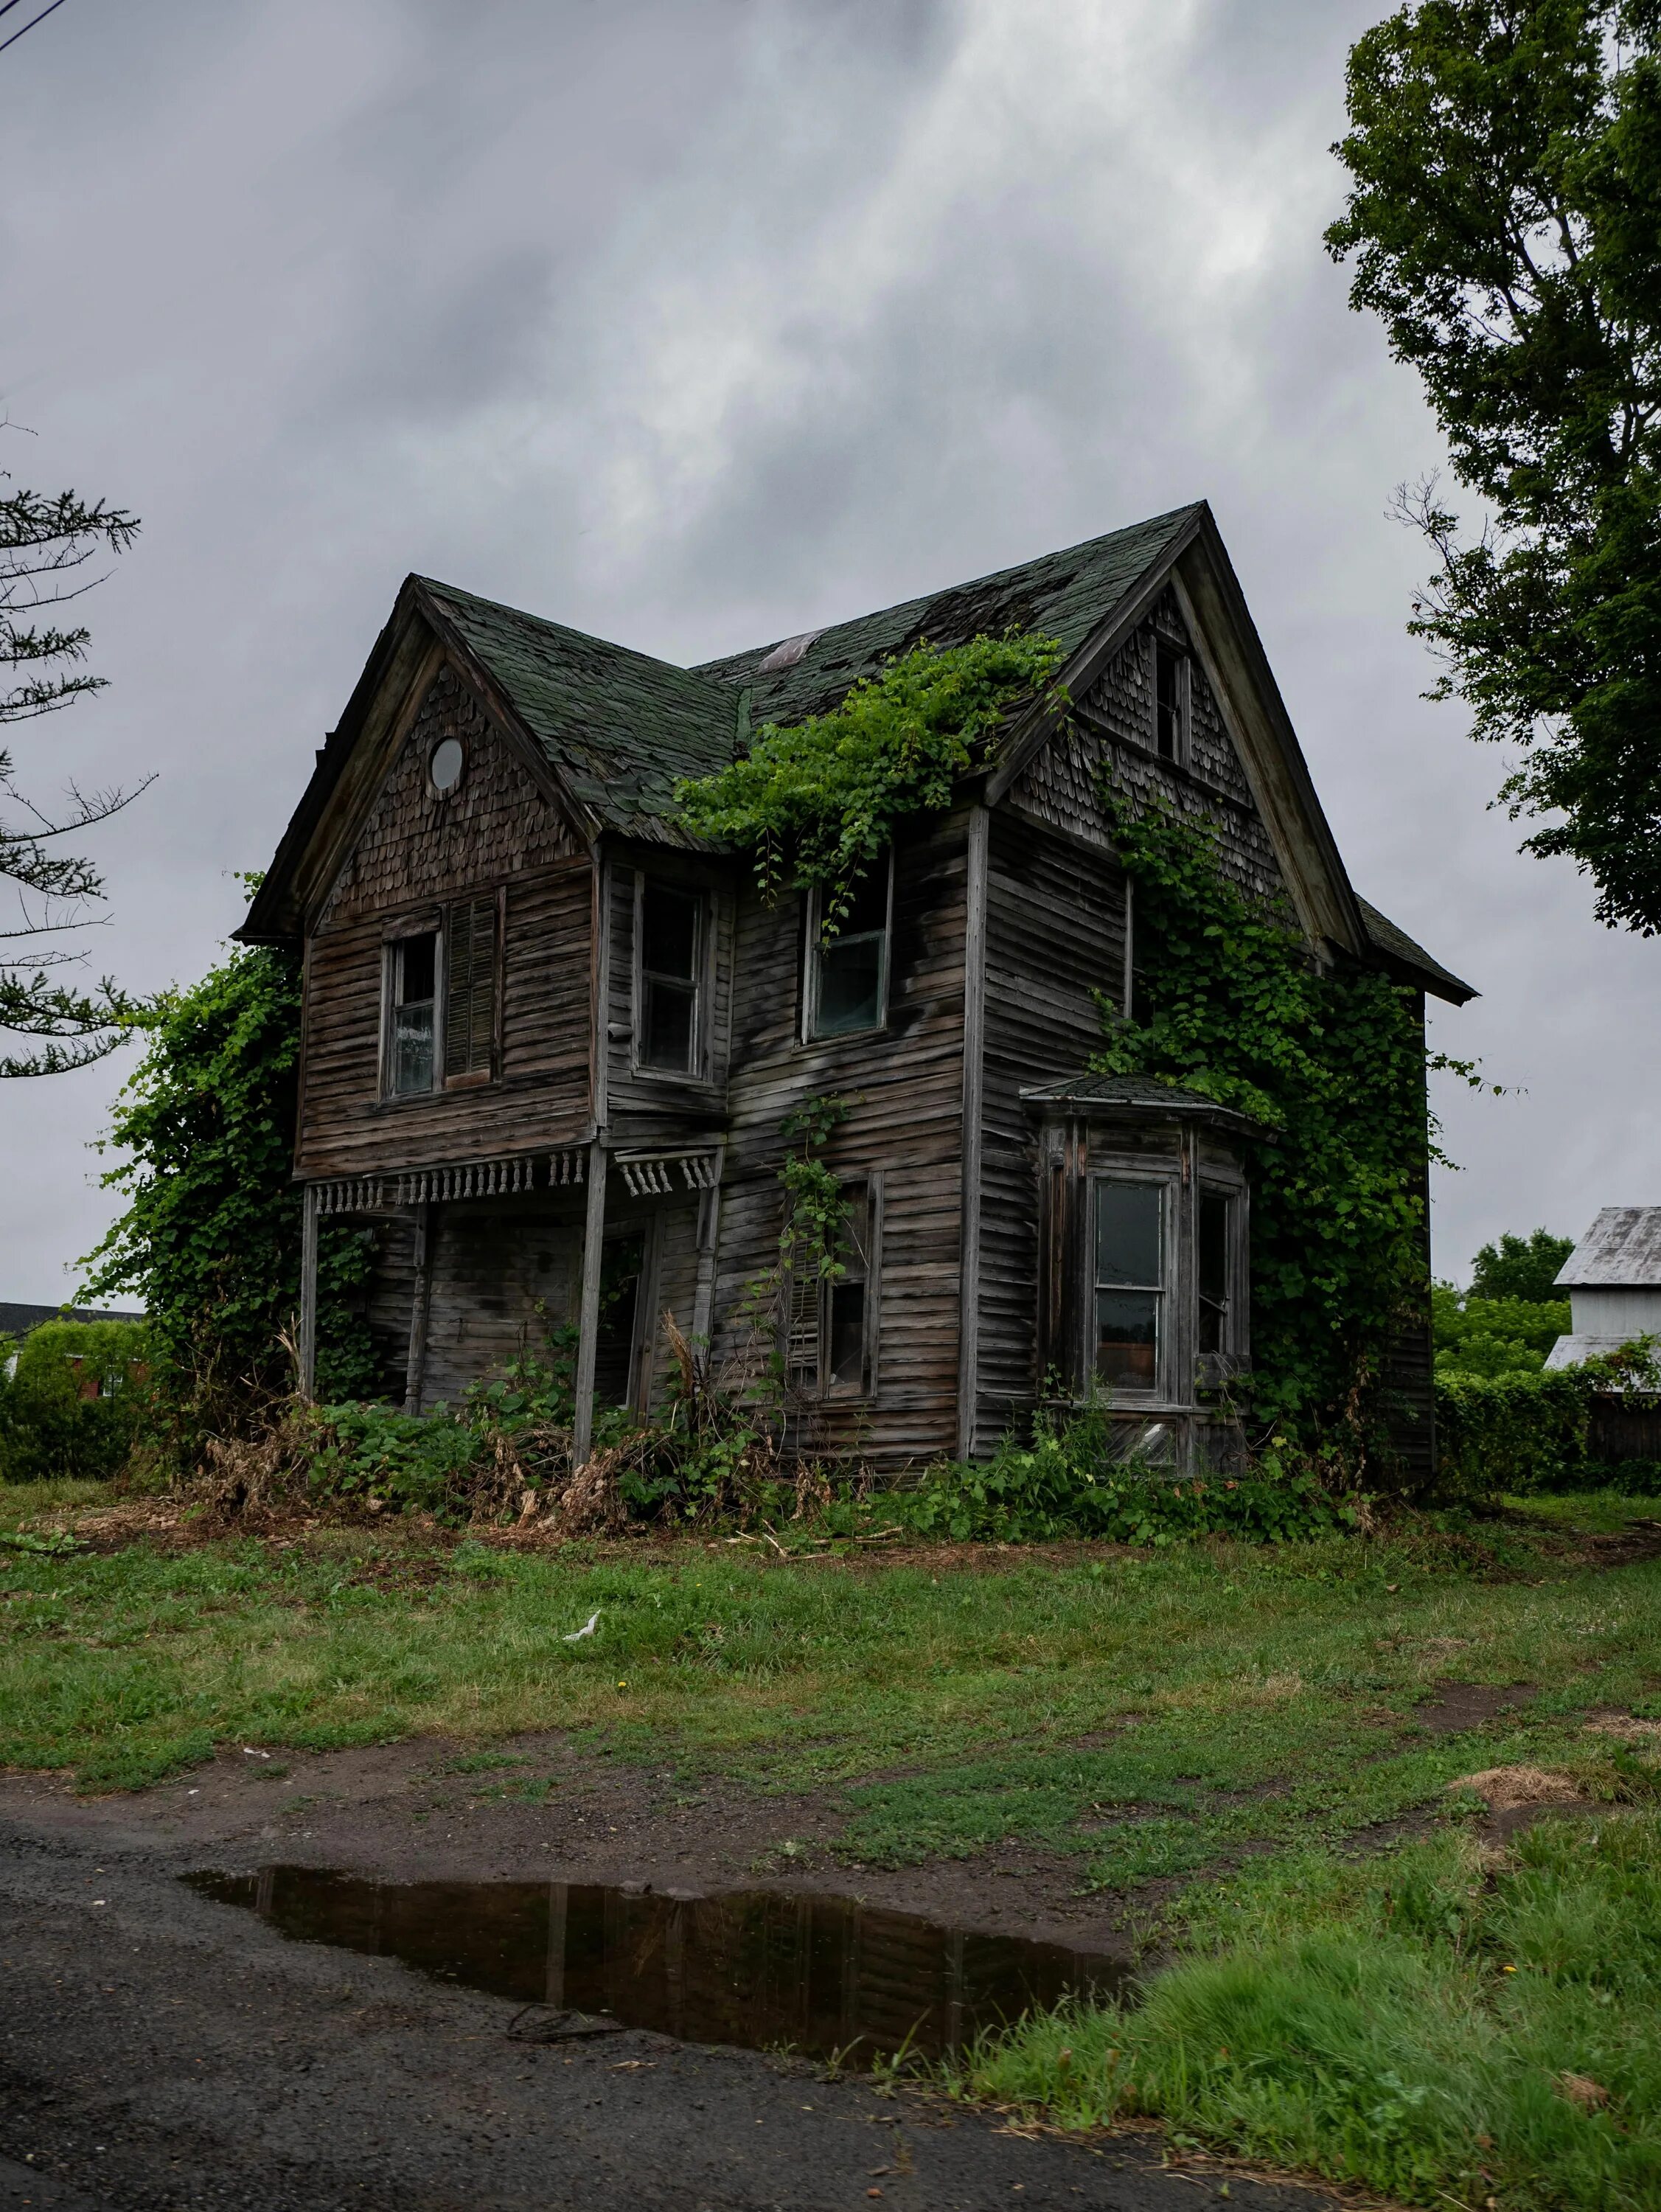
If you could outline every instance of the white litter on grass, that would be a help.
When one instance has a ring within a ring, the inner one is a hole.
[[[272,1755],[269,1751],[261,1750],[248,1747],[243,1747],[244,1755],[260,1759],[270,1759]]]
[[[597,1608],[583,1626],[565,1635],[562,1640],[570,1641],[579,1640],[594,1634],[600,1616],[600,1609]]]

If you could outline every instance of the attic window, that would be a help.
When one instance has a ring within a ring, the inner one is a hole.
[[[429,756],[428,774],[433,790],[439,796],[446,796],[458,787],[465,762],[464,750],[459,739],[452,736],[442,738]]]
[[[1161,759],[1179,764],[1185,760],[1189,694],[1187,657],[1161,638],[1155,641],[1155,750]]]

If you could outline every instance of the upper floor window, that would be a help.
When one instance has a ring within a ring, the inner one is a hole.
[[[636,1031],[639,1064],[643,1067],[670,1073],[696,1073],[700,1049],[700,994],[706,904],[699,895],[647,878],[641,884],[639,908],[639,977]]]
[[[1161,1388],[1167,1328],[1167,1185],[1161,1181],[1133,1181],[1100,1176],[1094,1185],[1094,1371],[1111,1390],[1150,1393]]]
[[[1155,734],[1156,752],[1162,760],[1182,764],[1186,759],[1190,684],[1188,657],[1161,637],[1155,640]]]
[[[886,1020],[891,934],[893,869],[891,851],[882,854],[854,884],[840,916],[832,910],[832,895],[822,886],[815,886],[809,902],[805,1030],[809,1040],[880,1029]],[[826,936],[827,920],[834,923],[834,933]]]
[[[435,1083],[438,1025],[438,976],[439,933],[433,931],[397,939],[390,948],[390,985],[389,1089],[395,1097],[431,1091]]]

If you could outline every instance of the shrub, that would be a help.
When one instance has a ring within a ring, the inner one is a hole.
[[[17,1350],[15,1371],[0,1389],[0,1476],[13,1481],[68,1477],[100,1480],[114,1474],[123,1468],[149,1410],[149,1335],[143,1323],[60,1322],[45,1322],[30,1332]]]
[[[1572,1330],[1571,1308],[1568,1299],[1539,1301],[1518,1296],[1463,1296],[1451,1285],[1439,1284],[1433,1288],[1432,1299],[1435,1364],[1438,1373],[1494,1374],[1540,1371],[1555,1339]]]
[[[1620,1389],[1629,1405],[1653,1404],[1661,1388],[1661,1371],[1646,1342],[1610,1358],[1567,1368],[1493,1375],[1438,1371],[1435,1380],[1439,1457],[1438,1492],[1443,1502],[1478,1505],[1502,1496],[1593,1485],[1608,1478],[1589,1452],[1593,1409],[1600,1398]]]

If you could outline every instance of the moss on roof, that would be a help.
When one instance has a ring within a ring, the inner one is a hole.
[[[694,673],[750,691],[750,723],[791,723],[833,709],[860,678],[876,675],[884,659],[908,649],[923,638],[937,646],[954,646],[1012,628],[1055,635],[1070,653],[1077,647],[1192,520],[1198,509],[1189,506],[981,578],[815,632],[793,665],[770,672],[761,666],[785,641],[704,663]]]
[[[738,702],[731,690],[687,670],[423,577],[416,580],[435,610],[494,680],[573,793],[606,828],[658,842],[691,843],[676,820],[672,793],[679,778],[709,773],[730,761],[736,744]]]

